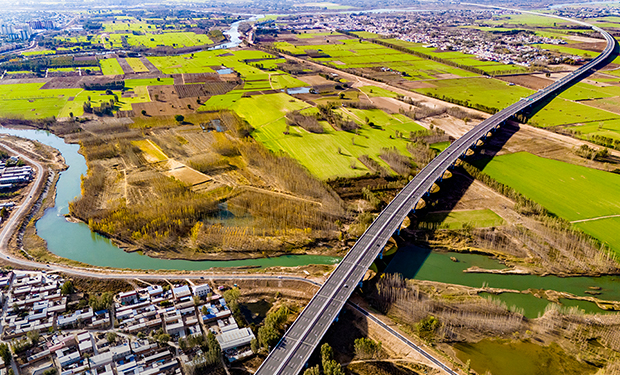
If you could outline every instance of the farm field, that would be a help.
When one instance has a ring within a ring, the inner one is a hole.
[[[152,63],[164,74],[199,73],[214,73],[213,66],[218,68],[222,66],[233,69],[244,77],[255,74],[264,74],[264,72],[257,68],[241,62],[240,60],[274,58],[270,54],[260,51],[252,51],[248,50],[240,51],[215,50],[211,51],[202,51],[191,54],[176,56],[154,57],[149,57],[148,60]]]
[[[119,63],[116,59],[103,59],[105,60],[100,60],[100,64],[102,73],[105,75],[121,75],[125,74]]]
[[[383,147],[396,147],[403,155],[408,155],[406,148],[408,142],[404,139],[394,137],[395,130],[408,134],[411,131],[423,130],[423,127],[408,119],[389,115],[379,110],[353,110],[349,113],[342,111],[341,114],[363,123],[365,116],[383,126],[379,130],[363,124],[358,135],[348,132],[335,130],[328,123],[323,123],[324,133],[320,134],[310,133],[300,127],[289,127],[289,134],[283,134],[286,130],[286,121],[284,116],[288,111],[306,108],[305,114],[317,110],[283,93],[258,96],[240,99],[231,108],[250,123],[256,129],[251,135],[274,152],[283,151],[297,160],[318,178],[325,179],[338,176],[349,177],[364,175],[370,171],[357,159],[363,155],[368,155],[385,167],[390,168],[378,157]],[[353,162],[355,169],[351,168]]]
[[[26,84],[20,84],[0,85],[0,115],[6,117],[19,117],[29,119],[45,118],[58,116],[59,112],[66,104],[70,98],[78,94],[83,89],[58,89],[40,90],[44,83],[28,83]]]
[[[601,136],[610,138],[620,140],[620,119],[615,119],[617,120],[612,120],[597,122],[581,125],[570,127],[571,130],[578,131],[581,133],[581,138],[586,138],[586,140],[588,136]]]
[[[460,77],[470,77],[478,75],[471,72],[418,57],[386,47],[369,42],[361,42],[356,39],[344,39],[341,44],[328,44],[301,46],[294,45],[288,42],[275,42],[274,46],[294,55],[304,54],[308,51],[313,51],[319,56],[323,53],[323,57],[312,58],[313,61],[324,63],[340,68],[389,68],[395,71],[407,73],[403,77],[409,80],[431,79],[440,77],[445,74],[449,74]]]
[[[307,84],[288,74],[273,74],[269,76],[272,88],[277,90],[280,89],[300,87],[308,86]]]
[[[42,50],[38,51],[32,51],[22,52],[21,54],[24,56],[32,56],[51,55],[56,54],[56,52],[52,50]]]
[[[235,103],[231,108],[241,116],[245,118],[255,128],[280,119],[283,120],[286,113],[290,111],[299,110],[310,107],[310,105],[302,101],[296,99],[284,93],[276,93],[278,94],[260,95],[246,98],[242,98]]]
[[[515,14],[511,15],[503,16],[496,19],[490,20],[486,20],[485,23],[493,24],[497,24],[522,25],[533,26],[552,27],[558,25],[567,24],[567,21],[560,20],[542,16],[538,16],[530,14]]]
[[[503,225],[505,223],[503,219],[490,209],[483,209],[479,210],[454,211],[448,212],[433,212],[429,213],[424,217],[424,221],[420,223],[420,227],[428,226],[432,224],[439,225],[440,228],[451,229],[460,229],[466,226],[479,227],[490,227]]]
[[[242,98],[243,92],[236,90],[223,95],[216,95],[209,98],[199,109],[199,111],[205,111],[225,109],[230,109],[238,101]]]
[[[560,94],[559,96],[566,99],[571,100],[589,100],[593,99],[606,98],[616,96],[620,96],[620,87],[616,86],[611,86],[599,87],[585,83],[581,82],[572,86],[568,89]]]
[[[370,97],[386,97],[395,98],[399,96],[395,92],[391,91],[375,86],[364,86],[359,88],[360,91],[364,93]]]
[[[139,58],[125,58],[126,61],[135,73],[149,72],[149,70],[142,62]]]
[[[467,101],[471,104],[476,104],[501,109],[512,104],[520,99],[534,93],[534,91],[520,86],[508,86],[505,82],[489,78],[470,78],[468,79],[450,79],[432,82],[437,87],[416,89],[414,91],[424,94],[441,98],[443,96],[460,100],[464,102]]]
[[[161,46],[165,46],[177,48],[188,47],[213,44],[213,42],[206,34],[198,34],[191,32],[168,32],[161,34],[147,34],[143,35],[123,34],[110,34],[109,39],[114,46],[122,45],[122,37],[124,37],[130,46],[143,46],[149,48],[155,48]]]
[[[539,157],[525,152],[511,154],[494,157],[482,170],[496,180],[513,188],[525,196],[540,204],[551,212],[566,220],[571,221],[596,218],[614,215],[620,215],[620,175]],[[618,241],[617,233],[604,229],[606,224],[603,220],[588,221],[584,226],[592,233],[596,232],[599,239],[609,243]],[[616,246],[615,251],[620,251]],[[597,223],[603,226],[598,227]]]
[[[125,86],[129,89],[134,88],[140,86],[147,86],[170,85],[174,84],[174,78],[149,78],[147,79],[129,79],[125,80]]]
[[[605,241],[611,248],[618,252],[620,248],[620,236],[617,235],[620,233],[620,218],[615,217],[613,218],[609,218],[591,221],[576,223],[574,225],[595,238]]]
[[[468,102],[471,107],[485,106],[497,109],[502,109],[533,93],[533,90],[519,86],[508,86],[505,82],[494,79],[484,78],[470,78],[468,79],[453,79],[436,81],[432,83],[437,87],[416,89],[413,91],[440,98],[450,98],[455,99],[463,103]],[[541,127],[545,127],[586,122],[608,120],[616,117],[613,113],[558,97],[535,114],[527,123]],[[581,91],[589,91],[588,86],[577,86],[568,90],[564,94],[570,97],[582,97]],[[612,92],[619,89],[611,86],[607,91]]]
[[[617,115],[582,103],[565,100],[560,98],[556,98],[535,114],[527,123],[531,125],[541,127],[545,127],[579,123],[598,122],[617,118]]]

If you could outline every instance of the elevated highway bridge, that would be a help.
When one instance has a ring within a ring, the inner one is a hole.
[[[288,330],[257,371],[255,375],[298,375],[332,323],[337,317],[340,311],[373,262],[377,258],[389,239],[397,230],[405,218],[425,195],[429,194],[434,184],[441,179],[445,171],[449,169],[471,149],[475,148],[478,141],[483,140],[515,115],[543,105],[563,90],[592,73],[594,69],[608,62],[616,50],[616,41],[612,36],[603,30],[580,21],[556,17],[589,26],[600,33],[607,40],[607,45],[603,52],[595,59],[547,87],[515,103],[486,119],[452,144],[434,159],[411,180],[386,207],[358,240]],[[427,358],[448,373],[456,375],[452,370],[428,354]]]

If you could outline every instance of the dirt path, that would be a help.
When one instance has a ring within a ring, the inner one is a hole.
[[[620,217],[620,215],[618,214],[616,215],[611,215],[598,217],[594,218],[584,219],[573,221],[571,221],[571,224],[586,222],[600,220],[611,218],[615,218]]]
[[[289,199],[300,201],[317,205],[322,206],[322,203],[310,199],[299,197],[292,195],[280,192],[252,186],[247,185],[239,186],[239,189],[250,190],[261,193],[282,197]]]

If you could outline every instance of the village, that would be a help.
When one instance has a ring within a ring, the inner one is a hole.
[[[72,282],[55,273],[11,270],[4,272],[0,278],[0,299],[2,306],[0,356],[0,375],[52,375],[56,374],[129,375],[188,374],[209,361],[201,346],[196,344],[215,337],[219,346],[216,357],[231,362],[253,355],[250,345],[255,338],[251,328],[241,328],[224,298],[219,293],[226,288],[221,285],[216,292],[207,284],[195,284],[188,280],[186,284],[152,284],[146,287],[116,294],[104,293],[97,296],[91,293],[88,300],[74,288]]]
[[[422,43],[425,47],[442,51],[456,51],[473,55],[484,61],[494,61],[506,64],[527,67],[539,64],[559,64],[571,60],[572,64],[584,61],[583,56],[569,55],[557,56],[541,45],[563,45],[567,42],[559,37],[538,34],[528,30],[511,30],[503,28],[501,24],[487,24],[487,21],[510,14],[505,11],[474,12],[468,11],[447,11],[442,13],[432,12],[416,12],[404,15],[400,14],[395,15],[387,14],[379,16],[374,14],[341,14],[289,17],[289,19],[279,20],[277,28],[282,31],[291,30],[301,33],[314,29],[325,29],[334,31],[353,30],[375,34],[380,38],[393,38],[414,43]],[[266,22],[264,27],[268,27],[274,22]]]

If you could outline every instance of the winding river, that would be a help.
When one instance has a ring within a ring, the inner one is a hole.
[[[61,173],[57,185],[55,206],[46,210],[43,216],[36,224],[38,235],[46,241],[49,251],[59,256],[95,266],[149,270],[203,270],[215,267],[234,267],[255,266],[263,268],[276,266],[291,267],[313,264],[333,264],[341,261],[338,257],[311,255],[291,255],[269,258],[222,261],[198,261],[159,259],[146,256],[135,252],[131,253],[126,252],[116,246],[107,238],[95,233],[85,223],[73,223],[66,220],[64,215],[69,213],[69,202],[81,195],[81,176],[87,174],[87,166],[84,157],[80,154],[78,145],[65,143],[63,139],[44,131],[26,130],[19,130],[0,128],[0,133],[13,135],[38,141],[59,150],[62,154],[69,168]]]

